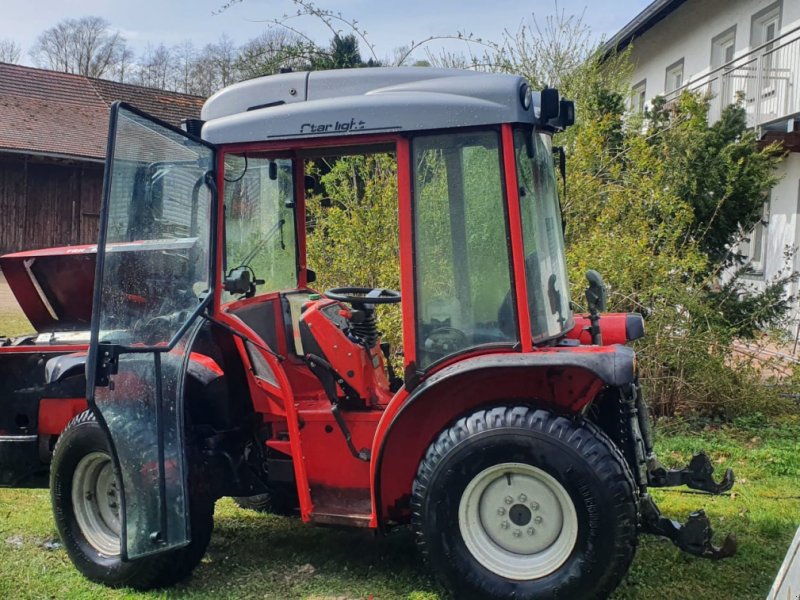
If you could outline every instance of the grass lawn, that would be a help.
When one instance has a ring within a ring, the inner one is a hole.
[[[411,535],[406,529],[378,539],[363,531],[313,528],[295,520],[240,510],[228,498],[217,503],[216,526],[208,553],[191,579],[172,590],[140,594],[125,590],[111,590],[88,582],[76,572],[57,540],[52,521],[48,490],[0,490],[0,598],[173,598],[366,599],[432,600],[446,597],[418,561]],[[687,556],[666,541],[643,535],[631,572],[613,598],[622,599],[764,599],[800,520],[800,416],[790,416],[769,420],[756,416],[726,426],[670,421],[657,426],[658,449],[663,462],[673,466],[684,465],[694,451],[705,447],[720,471],[733,466],[739,480],[730,495],[715,497],[680,490],[653,492],[665,514],[683,520],[693,509],[706,508],[719,535],[734,531],[739,541],[738,555],[719,563]],[[7,335],[29,330],[25,319],[0,316],[0,333]]]
[[[0,336],[7,336],[9,337],[22,334],[26,334],[35,331],[23,314],[18,310],[11,310],[5,311],[0,305]]]

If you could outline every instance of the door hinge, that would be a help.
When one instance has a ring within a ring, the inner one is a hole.
[[[95,387],[107,387],[110,383],[110,376],[118,373],[119,346],[114,344],[108,344],[100,342],[97,347],[97,353],[96,368],[94,380]]]

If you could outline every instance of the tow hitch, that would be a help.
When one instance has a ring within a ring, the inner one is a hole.
[[[683,551],[703,558],[720,559],[732,556],[737,552],[736,536],[730,533],[719,548],[712,544],[713,532],[709,519],[702,509],[690,514],[688,520],[683,524],[663,516],[655,502],[647,491],[648,487],[671,487],[685,485],[689,488],[713,494],[721,494],[731,489],[735,480],[733,471],[729,468],[719,483],[713,479],[714,468],[707,454],[700,452],[693,457],[687,466],[682,469],[666,469],[655,455],[647,405],[643,398],[638,384],[633,384],[622,398],[627,408],[629,427],[633,434],[633,449],[639,468],[636,474],[640,484],[640,510],[643,531],[668,538]]]
[[[732,556],[737,552],[737,542],[734,534],[729,534],[720,547],[712,545],[713,530],[707,516],[703,510],[691,513],[686,523],[682,524],[663,516],[650,495],[645,493],[641,496],[640,505],[643,528],[646,532],[665,537],[669,539],[682,550],[696,556],[718,560]]]
[[[714,468],[705,452],[700,452],[693,457],[688,466],[682,469],[673,469],[667,470],[654,456],[649,460],[648,471],[648,485],[652,487],[669,487],[685,485],[689,488],[715,494],[721,494],[731,489],[735,480],[732,469],[728,468],[722,480],[717,484],[712,477]]]

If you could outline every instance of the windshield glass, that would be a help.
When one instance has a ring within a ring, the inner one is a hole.
[[[533,340],[537,342],[556,337],[573,324],[565,259],[562,224],[557,191],[550,136],[536,132],[515,130],[515,143],[524,247],[529,310]]]
[[[294,195],[292,161],[288,159],[271,159],[240,154],[227,154],[225,158],[225,176],[224,191],[226,239],[226,271],[245,265],[252,269],[254,277],[265,282],[257,287],[257,294],[296,287],[297,271],[295,244]],[[223,298],[223,303],[235,298],[226,292]]]
[[[517,328],[511,284],[510,261],[498,133],[491,131],[418,137],[413,141],[416,299],[417,303],[417,361],[419,367],[425,368],[447,356],[480,346],[513,345],[517,340]]]

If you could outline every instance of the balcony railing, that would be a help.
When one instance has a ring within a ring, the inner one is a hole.
[[[676,99],[683,90],[706,92],[710,96],[709,121],[713,122],[719,119],[723,108],[740,101],[746,110],[748,127],[756,127],[792,116],[800,114],[800,25],[776,38],[749,51],[745,54],[690,81],[680,88],[665,95],[667,102]]]

